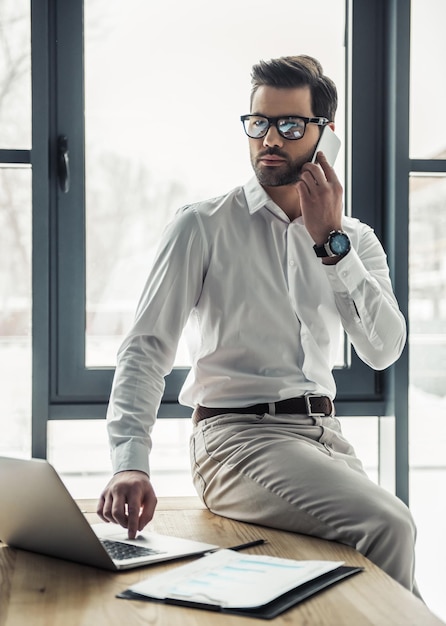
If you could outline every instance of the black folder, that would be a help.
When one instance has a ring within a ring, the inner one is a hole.
[[[117,598],[147,601],[155,602],[191,608],[207,610],[227,614],[231,614],[263,619],[272,619],[312,596],[349,577],[362,571],[363,568],[343,565],[305,583],[301,584],[297,587],[277,597],[266,604],[254,607],[246,608],[228,608],[212,604],[208,604],[171,598],[166,598],[162,600],[134,592],[128,589],[117,595]]]

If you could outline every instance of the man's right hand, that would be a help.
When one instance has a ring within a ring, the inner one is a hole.
[[[117,523],[127,529],[129,539],[135,538],[137,531],[141,531],[152,518],[157,504],[157,499],[149,478],[144,472],[133,470],[120,472],[114,475],[105,488],[100,497],[97,508],[97,513],[104,521]]]

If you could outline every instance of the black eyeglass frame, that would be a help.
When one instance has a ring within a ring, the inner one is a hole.
[[[306,117],[298,115],[288,115],[276,117],[269,117],[265,115],[257,114],[247,114],[240,117],[246,135],[253,139],[261,139],[266,136],[272,124],[274,124],[280,136],[288,140],[295,141],[302,139],[305,133],[307,124],[315,124],[319,126],[325,126],[331,121],[327,118],[323,117]],[[304,129],[302,135],[299,137],[291,137],[287,136],[279,129],[278,122],[290,120],[292,119],[298,119],[304,121]],[[268,125],[265,131],[261,134],[254,137],[248,134],[245,122],[253,117],[262,118],[268,121]]]

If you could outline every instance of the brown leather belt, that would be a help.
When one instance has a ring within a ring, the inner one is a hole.
[[[231,413],[261,415],[266,413],[277,414],[298,414],[316,417],[322,417],[333,416],[335,413],[333,401],[328,396],[310,395],[279,401],[275,403],[263,403],[245,407],[217,408],[198,405],[194,411],[193,418],[194,423],[196,424],[205,419],[219,415]]]

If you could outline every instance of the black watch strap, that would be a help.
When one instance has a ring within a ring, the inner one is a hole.
[[[329,247],[328,242],[324,244],[319,246],[314,244],[313,248],[315,252],[317,257],[321,258],[332,257],[330,256],[335,256],[331,251]]]

